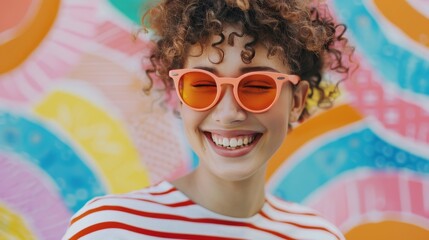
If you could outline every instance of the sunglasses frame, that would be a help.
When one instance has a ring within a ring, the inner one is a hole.
[[[249,112],[256,113],[261,113],[266,111],[270,109],[278,99],[281,92],[282,87],[285,82],[291,82],[294,86],[300,81],[300,77],[296,75],[292,75],[278,72],[262,71],[254,71],[246,73],[238,77],[219,77],[209,71],[201,69],[174,69],[169,71],[169,76],[173,79],[176,92],[181,102],[188,106],[190,108],[196,111],[206,111],[212,108],[219,102],[222,91],[222,85],[228,84],[233,86],[233,94],[236,101],[242,108]],[[251,75],[257,75],[255,74],[263,75],[267,76],[273,79],[276,84],[276,94],[274,99],[271,104],[267,107],[261,110],[256,110],[250,109],[243,104],[240,100],[238,94],[238,88],[240,81]],[[208,106],[204,108],[195,108],[187,104],[183,99],[179,91],[179,83],[182,76],[190,72],[194,72],[203,73],[208,75],[213,78],[216,84],[217,90],[216,95],[212,103]]]

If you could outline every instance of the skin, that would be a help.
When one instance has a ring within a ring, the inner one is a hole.
[[[212,211],[227,216],[242,218],[251,217],[259,211],[264,203],[265,192],[264,187],[265,182],[264,177],[267,163],[277,150],[288,133],[288,123],[297,120],[305,105],[305,100],[309,86],[306,81],[300,81],[293,91],[291,84],[284,84],[279,99],[268,111],[261,113],[251,113],[241,108],[234,98],[231,86],[223,86],[223,94],[219,102],[213,108],[203,112],[195,111],[182,104],[180,108],[180,112],[186,134],[190,144],[200,159],[200,164],[194,171],[172,182],[173,185],[184,193],[195,202]],[[240,54],[249,38],[245,36],[241,38],[236,38],[232,47],[225,42],[220,46],[225,52],[223,61],[217,64],[213,63],[219,60],[217,53],[209,44],[202,49],[198,46],[191,46],[184,68],[201,68],[208,69],[220,77],[237,77],[247,72],[256,70],[273,71],[289,73],[289,67],[283,64],[278,56],[267,58],[267,49],[260,45],[255,48],[256,54],[251,63],[247,64],[242,62]],[[235,157],[227,157],[216,154],[205,133],[215,132],[229,136],[233,135],[242,130],[260,134],[260,138],[249,153],[243,156]],[[223,30],[226,37],[232,31],[240,32],[238,28],[230,26]],[[219,39],[215,36],[210,40],[213,42]]]

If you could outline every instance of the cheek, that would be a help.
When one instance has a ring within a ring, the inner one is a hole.
[[[194,133],[195,134],[199,134],[199,128],[201,124],[204,120],[206,115],[202,112],[197,112],[183,105],[181,106],[180,107],[180,114],[183,124],[183,125],[188,136],[189,137],[195,137]]]
[[[276,114],[269,117],[266,122],[268,123],[273,135],[277,136],[275,137],[283,139],[287,133],[288,127],[288,113],[284,111],[282,112],[279,113],[281,114]]]
[[[279,98],[279,100],[270,112],[270,114],[265,115],[265,121],[267,125],[271,131],[271,137],[277,141],[281,141],[285,138],[288,131],[289,117],[290,113],[291,97],[285,94]]]

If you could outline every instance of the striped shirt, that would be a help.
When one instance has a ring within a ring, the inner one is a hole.
[[[303,206],[283,201],[271,195],[267,195],[265,203],[259,212],[250,218],[238,218],[221,215],[211,211],[197,204],[191,200],[166,180],[157,185],[122,195],[109,195],[93,199],[74,215],[63,239],[100,240],[176,239],[220,240],[229,239],[246,239],[269,240],[274,239],[325,240],[345,240],[344,236],[334,226],[311,210]]]

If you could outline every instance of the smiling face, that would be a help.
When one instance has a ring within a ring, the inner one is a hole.
[[[277,101],[268,111],[261,113],[252,113],[245,110],[235,100],[231,86],[223,86],[221,99],[214,107],[206,111],[196,111],[191,109],[184,104],[179,108],[188,139],[193,149],[200,158],[200,164],[196,170],[229,181],[243,180],[255,176],[264,177],[265,167],[267,162],[280,146],[288,131],[288,123],[297,119],[304,105],[308,84],[301,81],[294,91],[290,84],[283,84],[283,88]],[[250,64],[243,63],[240,54],[249,38],[244,37],[235,39],[233,47],[224,42],[219,46],[224,52],[224,58],[220,63],[216,63],[219,57],[216,50],[210,46],[202,49],[198,46],[192,46],[184,68],[195,68],[208,70],[220,77],[237,77],[245,73],[253,71],[267,71],[289,73],[288,66],[284,65],[278,56],[267,58],[267,50],[261,46],[255,46],[255,56]],[[224,34],[228,36],[231,31],[239,31],[231,27],[224,30]],[[211,41],[218,41],[215,36]]]

